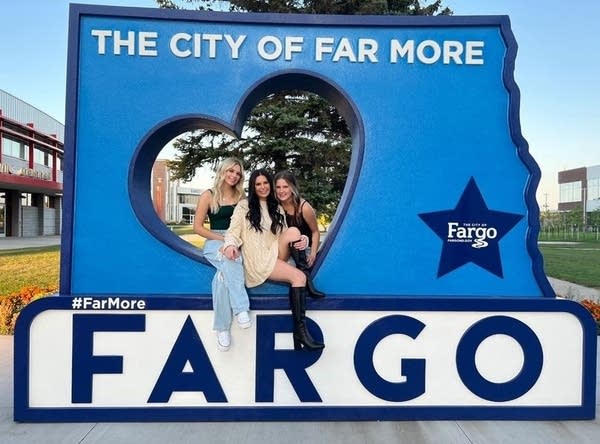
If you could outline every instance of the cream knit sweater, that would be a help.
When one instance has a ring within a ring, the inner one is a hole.
[[[266,202],[261,202],[261,222],[262,232],[256,231],[246,218],[248,211],[248,199],[243,199],[235,207],[231,220],[229,228],[226,233],[223,249],[230,245],[240,248],[242,252],[246,286],[250,288],[257,286],[266,281],[273,271],[278,255],[278,241],[281,231],[276,236],[270,231],[271,219],[268,213]],[[279,210],[283,215],[283,211],[280,206]]]

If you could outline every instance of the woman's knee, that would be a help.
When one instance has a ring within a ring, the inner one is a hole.
[[[296,227],[289,227],[284,233],[285,238],[287,243],[295,241],[299,239],[301,235],[300,230]]]
[[[292,283],[292,286],[305,286],[306,284],[306,276],[303,272],[298,269],[292,266],[293,270],[292,279],[291,285]]]
[[[306,275],[301,271],[295,267],[282,260],[277,260],[275,267],[269,278],[278,281],[282,281],[288,283],[292,286],[302,286],[306,285]]]

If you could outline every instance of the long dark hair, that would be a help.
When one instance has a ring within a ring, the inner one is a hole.
[[[255,230],[262,232],[261,221],[261,209],[260,200],[255,190],[256,181],[259,176],[264,176],[268,181],[270,185],[270,192],[266,200],[268,212],[272,222],[269,230],[276,235],[278,231],[282,231],[284,226],[284,216],[278,211],[279,204],[275,196],[272,177],[269,172],[263,169],[259,169],[252,172],[248,184],[248,204],[249,210],[246,216],[247,219]]]

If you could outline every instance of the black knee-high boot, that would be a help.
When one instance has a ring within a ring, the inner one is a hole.
[[[309,275],[310,274],[305,250],[299,250],[294,247],[293,244],[290,244],[290,253],[292,258],[296,264],[296,266],[299,270],[303,271],[306,276],[307,281],[306,284],[306,288],[310,297],[317,299],[324,298],[326,294],[316,289]]]
[[[306,328],[305,315],[305,304],[306,300],[305,295],[306,289],[303,287],[290,287],[289,297],[293,320],[294,329],[293,333],[294,345],[294,350],[302,350],[315,351],[324,348],[324,344],[321,343],[314,340]]]

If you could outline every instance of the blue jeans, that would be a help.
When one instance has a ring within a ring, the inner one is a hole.
[[[204,256],[217,270],[212,281],[212,297],[214,317],[213,325],[213,329],[217,331],[229,330],[232,322],[232,314],[236,315],[241,312],[249,310],[249,301],[244,282],[244,273],[242,259],[241,255],[237,260],[229,260],[218,250],[223,246],[223,241],[217,240],[206,240],[203,249]]]

